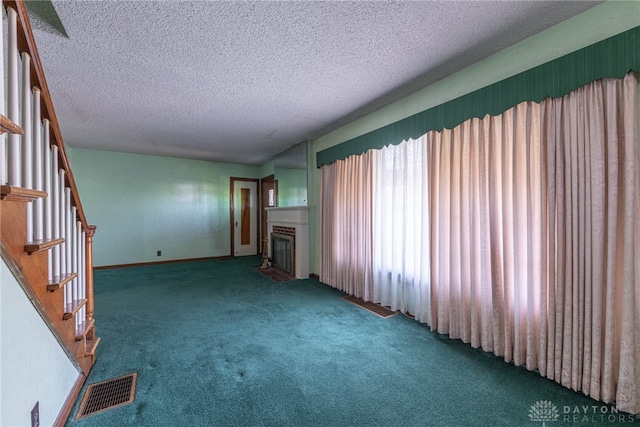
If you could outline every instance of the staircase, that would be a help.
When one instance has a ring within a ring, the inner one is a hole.
[[[92,241],[96,227],[89,225],[85,217],[66,152],[23,0],[3,1],[8,22],[7,51],[2,53],[3,66],[0,70],[2,101],[0,111],[0,254],[70,359],[86,377],[95,362],[96,349],[100,340],[97,336],[94,317]],[[4,46],[0,39],[0,50]]]

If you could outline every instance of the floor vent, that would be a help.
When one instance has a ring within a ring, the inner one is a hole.
[[[344,299],[381,317],[386,318],[390,317],[396,314],[396,312],[388,309],[372,302],[366,302],[359,298],[347,295],[348,296],[344,296]]]
[[[133,402],[135,398],[135,393],[137,373],[134,373],[113,379],[90,385],[86,390],[77,414],[75,418],[78,419],[82,418]]]

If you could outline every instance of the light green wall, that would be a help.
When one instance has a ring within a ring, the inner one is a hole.
[[[640,25],[640,1],[609,1],[519,43],[396,102],[317,139],[310,144],[309,182],[308,202],[310,221],[310,271],[318,274],[320,266],[319,210],[320,200],[320,173],[315,161],[317,152],[351,139],[491,84]]]
[[[304,169],[295,169],[278,167],[276,170],[276,178],[278,182],[278,207],[301,206],[306,206],[307,202],[307,171]]]
[[[0,391],[0,426],[30,426],[30,413],[35,404],[39,401],[40,426],[52,426],[80,374],[71,362],[44,322],[2,258],[0,258],[0,376],[1,380]]]
[[[264,178],[268,176],[274,175],[274,171],[275,169],[273,160],[272,160],[267,163],[266,163],[259,168],[259,176],[260,178]]]
[[[93,247],[95,266],[101,266],[230,255],[230,177],[259,178],[259,167],[145,155],[72,148],[70,154],[72,168],[88,223],[98,225]],[[162,256],[155,256],[160,249]]]

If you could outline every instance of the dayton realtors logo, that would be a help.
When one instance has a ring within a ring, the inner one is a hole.
[[[625,413],[620,413],[617,408],[606,405],[576,405],[574,406],[563,406],[562,413],[562,418],[565,423],[571,422],[576,423],[592,423],[597,425],[634,423],[640,420],[636,419],[633,415]]]
[[[542,427],[547,427],[547,423],[552,422],[561,421],[564,426],[568,423],[585,424],[589,423],[600,426],[608,424],[617,424],[640,422],[632,415],[619,412],[617,408],[606,405],[588,405],[563,406],[561,413],[556,405],[554,405],[551,401],[543,400],[537,402],[530,407],[528,415],[531,422],[542,422]]]

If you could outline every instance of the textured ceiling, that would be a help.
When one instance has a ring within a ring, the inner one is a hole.
[[[586,1],[428,1],[397,2],[377,1],[294,1],[288,2],[200,1],[52,1],[68,37],[36,22],[34,32],[64,138],[70,146],[260,165],[300,141],[316,138],[585,10],[599,3]]]

